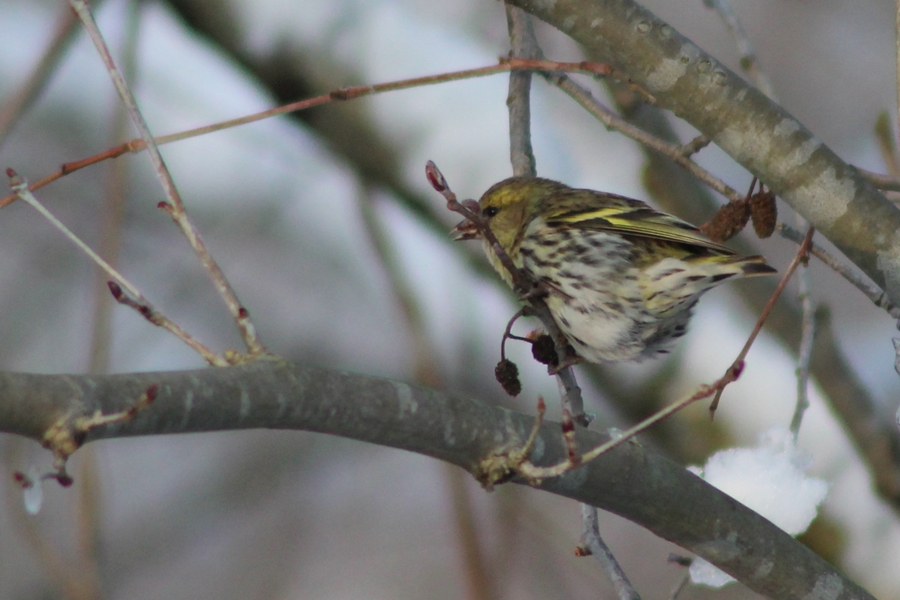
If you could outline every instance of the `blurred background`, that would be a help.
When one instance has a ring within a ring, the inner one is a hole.
[[[28,517],[11,472],[50,466],[50,456],[35,443],[0,435],[5,474],[0,480],[0,598],[608,598],[614,594],[592,559],[573,556],[581,525],[577,504],[510,485],[485,493],[462,472],[425,457],[305,432],[249,431],[106,441],[86,446],[71,459],[74,487],[45,486],[44,508]],[[485,265],[477,244],[451,244],[447,231],[458,220],[424,179],[424,163],[434,159],[460,197],[478,197],[489,185],[510,175],[506,74],[395,92],[334,104],[164,146],[162,151],[193,219],[272,350],[292,360],[426,383],[533,413],[537,397],[558,398],[556,384],[519,344],[507,348],[522,372],[524,392],[513,401],[492,381],[501,334],[518,304]],[[185,0],[157,1],[108,0],[93,3],[101,29],[125,69],[151,128],[158,136],[241,116],[346,86],[382,82],[490,65],[510,49],[503,4],[483,1]],[[0,214],[0,369],[48,373],[171,370],[203,367],[199,356],[128,309],[110,305],[105,282],[91,263],[31,208],[16,202]],[[880,111],[895,113],[893,3],[759,0],[734,5],[784,106],[847,161],[873,171],[885,171],[872,128]],[[0,5],[0,167],[12,167],[32,182],[134,137],[97,53],[60,1],[4,0]],[[36,194],[64,223],[117,266],[165,314],[217,351],[241,347],[235,328],[195,256],[157,202],[164,198],[145,155],[128,155],[70,174]],[[829,499],[805,540],[880,598],[900,598],[900,529],[895,510],[874,494],[870,474],[813,382],[800,440],[816,474],[831,483]],[[737,355],[756,318],[743,299],[761,293],[750,283],[708,293],[675,356],[647,364],[578,369],[589,411],[598,415],[594,428],[620,427],[718,377]],[[694,406],[641,440],[684,464],[700,464],[715,448],[753,444],[761,431],[790,422],[796,395],[796,344],[766,332],[751,351],[742,379],[727,389],[713,424],[703,406]],[[533,139],[539,175],[650,201],[646,156],[633,142],[601,125],[537,76],[533,86]],[[900,386],[893,366],[894,322],[848,283],[814,260],[810,266],[814,302],[829,309],[833,336],[884,422],[892,422]],[[665,598],[684,574],[667,556],[678,549],[614,515],[601,514],[601,531],[644,598]],[[705,3],[650,0],[643,4],[733,69],[739,67],[735,41]],[[738,190],[746,190],[751,176],[712,146],[696,159]],[[572,41],[538,22],[538,36],[548,59],[583,60]],[[797,247],[777,236],[760,242],[749,231],[740,236],[782,270]],[[59,47],[36,96],[12,110],[53,43]],[[687,196],[664,208],[700,224],[712,213]],[[721,591],[687,589],[680,598],[755,598],[738,584]],[[606,104],[613,102],[603,84],[580,78]],[[696,135],[689,125],[670,119],[682,142]],[[795,285],[783,303],[797,305]],[[795,220],[781,204],[781,219]]]

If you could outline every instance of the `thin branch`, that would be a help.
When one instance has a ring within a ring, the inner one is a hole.
[[[631,583],[600,535],[598,513],[596,508],[587,504],[582,504],[582,524],[583,528],[582,537],[583,543],[594,557],[598,560],[606,572],[614,587],[620,600],[640,600],[640,596]]]
[[[667,142],[624,120],[613,111],[595,99],[589,90],[580,85],[562,72],[541,73],[547,81],[567,94],[588,112],[609,129],[621,133],[648,148],[666,156],[729,200],[735,201],[744,198],[742,194],[689,158],[695,146],[688,145],[684,146]],[[706,144],[706,140],[695,140],[698,149]]]
[[[760,68],[758,58],[747,34],[733,9],[727,0],[703,0],[707,6],[717,11],[730,32],[734,38],[738,48],[741,68],[749,74],[759,89],[769,98],[775,100],[774,88],[770,80]]]
[[[695,402],[712,396],[737,379],[741,373],[741,369],[729,369],[723,377],[709,385],[703,384],[694,393],[666,406],[646,419],[620,433],[613,438],[580,455],[573,456],[568,451],[566,459],[550,466],[539,466],[525,460],[516,462],[514,454],[509,467],[530,482],[538,483],[550,478],[558,477],[594,460],[615,449],[677,412]]]
[[[535,160],[531,144],[530,121],[530,97],[531,71],[511,72],[507,103],[509,111],[510,151],[514,175],[537,176]],[[530,15],[515,7],[506,4],[507,19],[511,45],[511,59],[538,60],[543,58],[541,50],[538,46]],[[554,372],[563,388],[562,402],[565,410],[568,410],[576,422],[586,426],[591,419],[584,413],[584,404],[580,386],[577,381],[572,366],[568,365]],[[542,322],[554,340],[559,365],[565,365],[568,355],[568,341],[560,331],[545,305],[538,312]]]
[[[801,327],[801,338],[798,350],[798,356],[796,372],[797,382],[797,396],[795,407],[790,426],[790,430],[796,439],[806,410],[809,406],[808,391],[810,372],[810,365],[816,326],[815,314],[816,308],[811,296],[812,292],[808,262],[806,262],[798,274],[799,298],[802,312]],[[798,217],[798,221],[804,221],[802,217]]]
[[[860,167],[856,167],[857,171],[876,188],[886,191],[900,192],[900,180],[891,175],[880,174],[875,172],[866,170]]]
[[[333,102],[362,98],[371,95],[423,86],[507,73],[511,71],[569,71],[604,77],[614,71],[602,64],[586,62],[573,63],[502,58],[497,65],[414,78],[379,84],[346,87],[340,88],[326,94],[237,118],[158,137],[152,138],[154,144],[158,146],[176,142],[259,121],[276,116],[305,110]],[[138,138],[130,140],[91,157],[66,163],[56,172],[41,179],[30,185],[29,190],[35,191],[71,173],[104,161],[116,158],[125,154],[142,152],[148,148],[145,140]],[[17,199],[14,194],[0,200],[1,209]]]
[[[235,361],[226,351],[226,357],[222,357],[212,351],[159,311],[142,295],[130,296],[114,281],[108,281],[107,286],[115,301],[136,311],[149,322],[168,331],[180,339],[192,349],[199,354],[212,366],[222,367],[240,363],[239,357]]]
[[[88,246],[42,205],[33,194],[29,191],[27,181],[12,169],[7,169],[7,174],[10,178],[11,187],[18,197],[34,208],[81,250],[115,281],[107,282],[116,301],[132,307],[151,322],[171,332],[204,357],[211,366],[224,366],[231,363],[226,361],[207,348],[168,318],[154,308],[150,302],[143,296],[137,288]]]
[[[70,0],[70,4],[78,16],[101,57],[117,91],[142,139],[145,143],[156,173],[169,202],[161,202],[159,207],[165,210],[179,227],[210,276],[215,286],[232,315],[251,356],[270,355],[269,351],[262,345],[246,308],[242,306],[226,277],[207,249],[198,232],[190,221],[177,188],[134,98],[129,89],[120,70],[118,69],[89,9],[84,0]]]
[[[515,71],[510,73],[507,103],[509,115],[510,155],[514,176],[537,176],[536,163],[531,143],[531,129],[530,92],[532,75],[532,71]],[[530,16],[522,10],[507,4],[505,5],[511,49],[509,57],[523,59],[538,59],[542,58],[537,42]]]
[[[17,174],[13,169],[9,168],[5,171],[10,180],[10,186],[14,193],[43,216],[58,230],[81,250],[105,272],[132,295],[138,297],[143,297],[137,288],[88,246],[46,208],[37,199],[29,190],[28,182],[25,178]]]
[[[815,308],[812,298],[812,284],[807,262],[804,261],[802,269],[797,273],[798,291],[802,312],[801,325],[801,338],[798,350],[798,358],[796,371],[797,381],[797,398],[790,428],[796,439],[805,412],[809,405],[808,395],[809,367],[815,328]],[[770,99],[778,101],[774,87],[765,72],[760,68],[758,58],[747,34],[728,0],[703,0],[707,6],[716,10],[735,39],[739,52],[740,65],[750,76],[760,90]],[[798,214],[796,220],[797,229],[806,229],[809,223]],[[896,155],[893,160],[890,164],[896,165]],[[897,174],[895,165],[892,175]]]
[[[810,247],[809,252],[844,278],[861,292],[874,304],[896,319],[900,318],[900,307],[894,304],[885,292],[875,285],[867,281],[857,272],[817,244],[813,243]],[[801,233],[787,224],[781,223],[777,226],[777,230],[784,238],[797,243],[801,243],[803,238]]]
[[[799,265],[808,259],[808,252],[815,229],[810,226],[800,245],[798,251],[773,292],[769,300],[760,315],[754,328],[741,351],[729,369],[730,371],[743,369],[745,359],[750,349],[786,285]],[[709,410],[712,415],[717,408],[724,386],[722,386],[716,393]]]
[[[107,170],[104,191],[104,212],[98,248],[101,255],[105,256],[110,265],[117,266],[120,253],[123,230],[128,168],[128,161],[117,161],[110,164]],[[89,372],[105,372],[109,365],[113,307],[106,283],[107,279],[101,269],[96,274],[94,307],[92,319]],[[127,4],[125,21],[123,25],[122,69],[127,81],[134,83],[137,66],[137,53],[141,31],[141,20],[143,3],[139,0],[130,0]],[[129,117],[122,103],[116,103],[111,118],[110,144],[124,138],[127,132]],[[74,20],[75,14],[66,6],[66,11]]]

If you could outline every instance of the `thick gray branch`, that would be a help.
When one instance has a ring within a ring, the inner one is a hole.
[[[625,73],[655,96],[660,106],[667,108],[711,138],[716,144],[778,194],[829,239],[883,289],[895,304],[900,302],[900,210],[781,107],[773,102],[649,11],[630,0],[508,0],[560,30]]]
[[[465,398],[395,381],[273,361],[261,361],[248,366],[179,372],[127,374],[103,376],[0,373],[0,430],[42,440],[47,430],[61,419],[67,424],[100,410],[105,414],[126,410],[151,384],[159,386],[156,401],[130,422],[94,429],[87,434],[84,441],[129,436],[257,428],[293,429],[327,433],[425,454],[461,467],[481,478],[486,462],[520,447],[533,423],[532,417]],[[861,589],[801,544],[764,519],[680,467],[632,442],[565,476],[546,481],[536,487],[614,512],[711,561],[756,591],[776,598],[871,598]],[[544,423],[530,460],[539,465],[555,464],[565,456],[558,423]],[[576,435],[583,450],[603,442],[606,436],[580,429]]]

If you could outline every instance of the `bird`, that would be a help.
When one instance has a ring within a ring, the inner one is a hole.
[[[515,176],[489,187],[477,203],[482,218],[514,265],[535,282],[554,319],[579,359],[594,363],[638,361],[670,352],[686,330],[696,303],[704,293],[726,281],[777,273],[761,256],[740,256],[729,248],[708,238],[696,227],[676,217],[653,209],[642,201],[610,193],[571,187],[548,178]],[[472,221],[465,219],[451,231],[455,240],[482,239],[489,262],[507,284],[513,287],[513,278],[493,247]]]

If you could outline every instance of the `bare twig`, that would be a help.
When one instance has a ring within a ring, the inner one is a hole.
[[[529,293],[534,287],[534,282],[530,280],[527,274],[516,267],[512,260],[505,251],[490,228],[481,212],[477,202],[470,200],[459,202],[455,194],[451,189],[445,178],[433,161],[427,161],[425,169],[427,179],[434,189],[443,195],[447,203],[447,209],[461,215],[472,223],[497,254],[498,259],[502,265],[510,274],[514,290],[518,295],[523,296]]]
[[[606,572],[614,587],[620,600],[640,600],[640,597],[600,535],[597,508],[587,504],[582,504],[582,542],[584,546],[600,563]],[[580,549],[582,554],[584,549]]]
[[[169,202],[160,202],[159,207],[165,210],[179,227],[210,276],[215,286],[232,315],[246,345],[250,356],[270,355],[269,351],[261,343],[247,310],[241,304],[226,277],[207,249],[198,232],[190,221],[177,188],[134,98],[129,89],[121,72],[117,67],[87,5],[84,0],[70,0],[71,5],[98,51],[107,69],[119,95],[147,147],[154,169]]]
[[[707,6],[717,11],[734,38],[738,48],[741,68],[748,73],[762,92],[771,99],[775,99],[774,90],[770,80],[760,68],[757,55],[739,19],[727,0],[703,0]]]
[[[687,589],[688,585],[690,582],[690,575],[687,571],[685,573],[673,589],[669,596],[669,600],[677,600],[683,590]]]
[[[11,189],[17,196],[36,210],[43,216],[57,229],[87,255],[104,271],[134,296],[141,296],[139,290],[88,246],[60,221],[45,207],[38,200],[29,190],[27,180],[9,167],[5,172],[10,179]]]
[[[858,273],[817,244],[812,243],[808,252],[820,260],[844,278],[861,292],[878,307],[884,310],[894,318],[900,318],[900,307],[892,303],[887,294],[877,286],[867,281]],[[787,224],[781,223],[776,228],[783,237],[796,243],[801,243],[803,238],[801,233]]]
[[[815,308],[812,298],[812,285],[807,261],[803,261],[803,267],[797,274],[800,301],[802,314],[801,325],[801,338],[798,350],[798,359],[796,372],[797,380],[797,398],[790,428],[796,439],[805,412],[809,405],[808,395],[809,367],[815,330]],[[727,0],[704,0],[705,4],[717,11],[734,37],[739,50],[741,67],[747,72],[762,92],[771,99],[777,101],[774,86],[759,65],[758,58],[747,35],[736,14]],[[796,218],[796,226],[802,230],[808,226],[808,222],[798,214]],[[893,166],[892,174],[897,176],[896,155],[892,153],[893,160],[889,161],[889,167]]]
[[[809,405],[808,394],[808,386],[810,374],[810,363],[815,333],[815,312],[816,308],[811,296],[812,293],[808,261],[803,261],[803,266],[798,274],[799,296],[802,311],[801,328],[801,338],[798,350],[798,357],[796,373],[797,379],[797,397],[795,407],[790,426],[791,431],[796,439],[798,435],[804,414]],[[806,221],[798,216],[798,221]]]
[[[69,413],[61,415],[43,434],[42,445],[52,453],[54,458],[54,471],[42,475],[40,479],[54,479],[64,487],[72,486],[73,481],[66,471],[67,459],[82,446],[88,432],[99,427],[132,420],[138,413],[151,405],[156,398],[159,388],[158,384],[150,384],[131,406],[119,412],[103,415],[99,410],[89,416],[81,415],[75,416]],[[21,481],[28,476],[17,472],[16,478]]]
[[[531,144],[530,123],[530,95],[531,71],[511,73],[507,103],[509,110],[510,136],[510,152],[514,175],[536,176],[536,166]],[[506,4],[507,19],[511,45],[511,59],[532,60],[543,58],[533,28],[530,15],[518,8]],[[584,411],[584,404],[580,387],[570,364],[555,371],[564,391],[562,399],[564,409],[569,411],[577,423],[587,425],[589,420]],[[540,319],[552,334],[558,359],[558,364],[565,365],[568,354],[568,342],[558,329],[548,309]]]
[[[626,442],[694,402],[711,396],[735,380],[740,376],[742,369],[729,368],[723,377],[709,385],[703,384],[692,394],[667,406],[606,442],[577,457],[573,461],[571,456],[558,464],[545,467],[537,466],[527,461],[528,454],[510,454],[507,469],[520,475],[532,484],[547,478],[560,476],[575,468],[593,460]]]
[[[667,142],[626,121],[594,98],[591,92],[561,72],[542,73],[544,78],[567,94],[588,112],[609,129],[617,131],[650,149],[664,155],[728,199],[734,201],[742,199],[744,196],[695,162],[690,157],[692,146],[684,146]]]
[[[809,248],[815,229],[810,226],[794,258],[785,272],[759,317],[755,326],[738,356],[729,368],[729,372],[736,369],[742,370],[746,356],[779,297],[798,266],[807,259]],[[716,411],[724,386],[717,390],[709,409],[712,416]]]
[[[108,281],[107,285],[114,299],[118,303],[135,310],[149,322],[168,331],[180,339],[200,355],[212,366],[227,366],[240,362],[221,357],[204,345],[174,322],[160,312],[142,295],[130,296],[114,281]]]
[[[98,251],[115,268],[121,249],[128,167],[129,161],[114,161],[108,166],[104,190],[104,206]],[[94,373],[105,372],[109,364],[110,342],[112,335],[112,316],[114,307],[106,285],[107,278],[101,269],[96,274],[93,290],[96,295],[93,313],[89,370]],[[134,84],[137,61],[137,52],[141,30],[141,16],[144,3],[137,1],[128,2],[126,19],[123,25],[122,69],[127,81]],[[122,103],[116,103],[111,119],[110,144],[124,138],[128,130],[129,117]],[[74,13],[66,6],[66,12],[74,19]]]
[[[507,102],[509,117],[510,147],[510,156],[514,176],[537,176],[535,159],[531,143],[531,118],[530,103],[531,71],[510,72]],[[509,58],[526,59],[537,59],[542,58],[537,42],[530,16],[520,9],[507,4],[505,5],[511,49]]]
[[[174,334],[205,358],[212,366],[225,366],[229,363],[204,346],[169,319],[154,308],[135,286],[81,240],[41,204],[33,194],[29,191],[27,181],[12,169],[7,169],[7,174],[10,178],[11,187],[18,197],[34,208],[89,257],[115,281],[107,282],[115,299],[119,302],[135,308],[143,316],[156,325],[160,326]]]
[[[497,65],[396,81],[388,83],[340,88],[329,93],[246,116],[151,139],[157,146],[184,140],[289,113],[305,110],[332,102],[361,98],[369,95],[473,78],[481,77],[521,70],[532,71],[572,71],[601,76],[614,71],[602,64],[588,62],[572,63],[504,58]],[[129,153],[136,153],[148,149],[144,139],[134,139],[88,158],[63,164],[60,170],[33,183],[29,189],[34,191],[69,174],[95,164]],[[15,194],[0,199],[0,209],[16,200]]]

